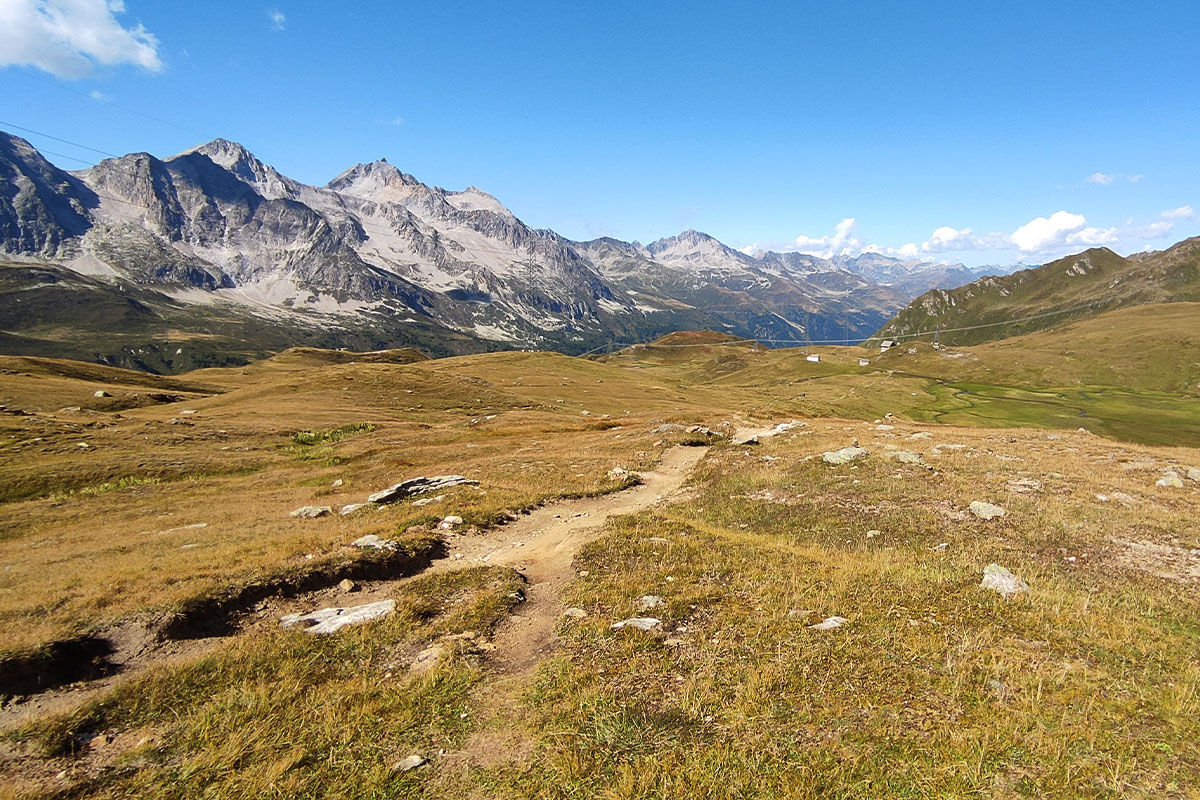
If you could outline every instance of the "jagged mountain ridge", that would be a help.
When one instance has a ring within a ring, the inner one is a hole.
[[[93,278],[151,288],[175,302],[312,329],[352,332],[380,346],[406,343],[407,326],[418,325],[431,337],[440,329],[479,342],[479,348],[506,346],[550,347],[577,352],[604,341],[633,341],[680,329],[704,327],[786,343],[867,335],[908,299],[901,291],[880,285],[834,263],[792,253],[751,257],[693,230],[645,246],[606,239],[576,243],[549,230],[529,228],[492,196],[472,186],[460,193],[426,185],[384,160],[353,166],[321,188],[287,178],[238,144],[220,138],[163,160],[143,152],[105,160],[86,170],[70,173],[55,167],[22,138],[0,134],[0,173],[8,190],[0,193],[1,249],[11,257],[57,264]]]

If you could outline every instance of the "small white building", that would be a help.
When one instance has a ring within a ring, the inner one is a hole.
[[[858,362],[859,366],[863,367],[871,365],[869,359],[864,358],[860,358]]]
[[[810,362],[820,362],[821,360],[820,355],[812,354],[814,355],[807,355],[806,360]]]
[[[881,342],[880,351],[882,353],[886,353],[890,349],[899,343],[894,340],[885,340]]]

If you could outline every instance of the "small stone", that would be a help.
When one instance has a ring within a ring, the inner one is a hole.
[[[618,465],[608,472],[607,476],[607,480],[616,482],[623,481],[627,478],[628,472]]]
[[[335,480],[331,484],[331,488],[339,488],[344,485],[344,480],[340,478]]]
[[[578,572],[578,577],[585,578],[589,576],[590,572],[587,570],[582,570]]]
[[[345,516],[352,514],[368,505],[364,503],[353,503],[342,506],[338,515]]]
[[[902,463],[919,465],[923,464],[923,458],[918,454],[904,450],[897,450],[887,454],[892,458],[896,459]]]
[[[993,562],[984,569],[983,578],[979,587],[997,592],[1006,598],[1029,590],[1029,586],[1007,569]]]
[[[919,440],[924,440],[931,439],[933,435],[929,432],[921,431],[922,432],[917,432],[910,435],[908,439]]]
[[[93,396],[97,398],[105,398],[113,396],[106,391],[102,390],[95,391]]]
[[[643,631],[649,631],[661,625],[661,620],[656,618],[642,617],[634,617],[615,623],[610,626],[612,630],[621,630],[628,627]]]
[[[882,535],[881,531],[877,530],[870,530],[866,532],[866,538],[874,538],[878,537]]]
[[[355,592],[359,590],[359,585],[352,580],[347,578],[339,582],[338,589],[343,592]]]
[[[420,651],[414,659],[410,667],[410,671],[419,674],[427,671],[433,667],[441,656],[443,652],[443,648],[439,645],[433,645]]]
[[[637,610],[643,612],[664,606],[665,602],[662,597],[654,595],[644,595],[639,599]]]
[[[950,543],[944,542],[932,547],[931,550],[933,552],[942,552],[947,551]]]
[[[1192,467],[1188,467],[1186,474],[1188,479],[1196,482],[1200,482],[1200,468]]]
[[[990,520],[1006,515],[1006,510],[1002,507],[991,503],[980,501],[972,501],[969,506],[969,511],[978,518],[985,520]]]
[[[686,639],[676,637],[672,637],[664,640],[663,644],[667,647],[679,647],[686,644]]]
[[[392,771],[396,773],[404,773],[420,767],[427,764],[427,759],[417,754],[413,754],[406,757],[392,766]]]
[[[807,626],[809,629],[821,631],[830,630],[840,627],[850,620],[839,616],[826,617],[822,622]]]
[[[1156,483],[1156,486],[1172,488],[1184,488],[1183,480],[1179,474],[1173,470],[1167,470],[1163,475]]]
[[[460,516],[455,515],[451,515],[443,518],[439,526],[441,528],[447,530],[462,524],[464,519]]]
[[[581,619],[587,617],[588,613],[584,609],[576,607],[572,607],[567,609],[563,612],[563,616],[572,619]]]
[[[303,506],[291,512],[290,516],[296,518],[319,518],[333,514],[331,506]]]

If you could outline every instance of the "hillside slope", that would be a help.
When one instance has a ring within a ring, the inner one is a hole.
[[[931,335],[940,328],[940,342],[951,345],[968,345],[1041,330],[1122,307],[1167,302],[1200,301],[1200,237],[1193,237],[1163,251],[1124,257],[1106,248],[1095,248],[1034,268],[999,277],[986,277],[956,289],[931,291],[913,301],[875,335],[880,338],[906,339]]]

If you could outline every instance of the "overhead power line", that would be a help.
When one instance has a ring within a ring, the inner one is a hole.
[[[119,157],[115,154],[52,135],[11,123],[0,120],[0,125],[38,136],[74,146],[86,150],[114,158]]]

